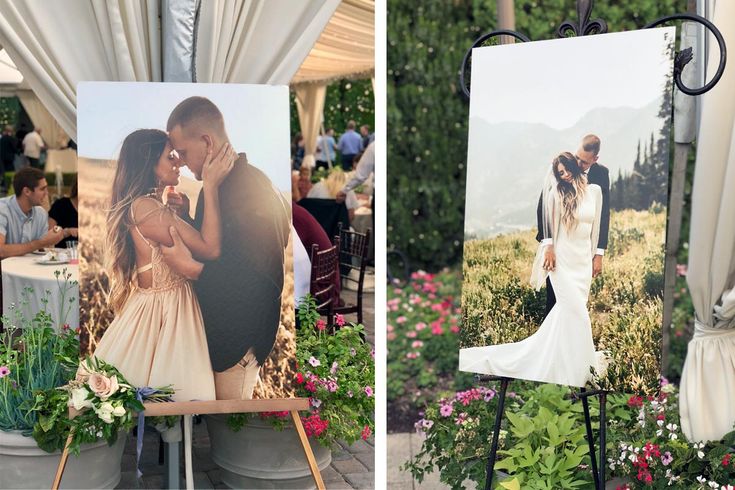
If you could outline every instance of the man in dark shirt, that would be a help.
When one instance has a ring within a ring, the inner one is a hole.
[[[219,188],[222,235],[221,258],[205,263],[194,285],[202,312],[212,366],[214,371],[218,399],[251,398],[259,370],[272,350],[280,323],[281,301],[284,279],[284,255],[290,232],[291,208],[288,201],[274,187],[266,175],[248,162],[245,153],[241,153],[233,169]],[[167,126],[171,144],[199,181],[207,152],[212,151],[215,155],[223,145],[229,143],[222,114],[211,101],[203,97],[190,97],[179,104],[170,115]],[[164,249],[164,260],[178,270],[179,261],[187,262],[186,252],[177,249],[176,241],[174,247]],[[193,226],[201,228],[204,211],[204,200],[199,198]]]

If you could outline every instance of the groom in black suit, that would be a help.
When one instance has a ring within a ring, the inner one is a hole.
[[[608,242],[610,213],[609,202],[610,181],[608,168],[598,163],[598,158],[600,147],[600,140],[598,136],[589,133],[583,139],[576,153],[577,162],[583,172],[587,175],[588,183],[600,186],[602,193],[602,203],[600,231],[596,254],[593,259],[592,268],[592,274],[594,278],[602,272],[602,261]],[[544,231],[542,223],[542,200],[540,197],[537,209],[537,241],[551,243],[551,238],[544,236]],[[544,319],[556,303],[556,299],[550,279],[547,276],[546,285],[547,301],[544,315]],[[556,259],[552,244],[545,252],[544,266],[545,270],[554,270]]]
[[[291,206],[263,172],[249,163],[244,153],[240,154],[231,171],[219,188],[220,211],[222,232],[221,254],[218,259],[199,265],[199,269],[186,276],[197,279],[194,284],[203,317],[218,399],[251,399],[259,370],[272,350],[279,327],[284,276],[285,249],[289,238],[291,218]],[[222,114],[213,102],[203,97],[190,97],[179,104],[171,113],[167,125],[171,144],[199,181],[208,151],[215,155],[223,145],[229,143]],[[164,260],[178,270],[185,270],[195,262],[173,233],[174,247],[163,247]],[[201,230],[204,212],[204,201],[200,194],[193,225]]]

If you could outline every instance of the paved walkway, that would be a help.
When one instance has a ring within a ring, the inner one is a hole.
[[[426,476],[423,482],[419,483],[413,479],[411,473],[403,471],[399,468],[416,455],[420,450],[424,437],[414,432],[415,433],[402,433],[388,434],[387,439],[387,488],[394,490],[419,490],[448,489],[450,487],[440,482],[438,470]]]
[[[350,446],[342,442],[332,448],[332,464],[321,473],[327,489],[370,489],[375,488],[374,438],[370,437],[367,442],[361,440]],[[158,463],[158,433],[153,429],[148,429],[145,433],[140,465],[143,476],[140,480],[136,479],[136,459],[135,438],[128,437],[122,464],[122,479],[117,489],[164,489],[166,468]],[[222,483],[221,471],[210,457],[210,444],[205,422],[194,425],[193,442],[193,454],[194,488],[199,489],[211,489],[228,488]],[[366,328],[366,338],[371,345],[375,345],[375,324],[374,291],[372,287],[364,293],[363,322]],[[355,302],[356,292],[345,290],[341,295],[347,302]],[[373,284],[374,272],[370,271],[365,283]],[[185,485],[182,450],[181,485]],[[355,315],[346,315],[347,322],[355,321]],[[382,484],[377,488],[385,488]]]

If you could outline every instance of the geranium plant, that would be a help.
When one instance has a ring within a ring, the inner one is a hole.
[[[296,338],[297,354],[297,396],[309,397],[311,408],[309,414],[301,417],[307,434],[329,448],[337,439],[351,443],[361,438],[366,440],[374,430],[374,350],[362,338],[363,326],[346,323],[341,315],[336,315],[335,323],[338,328],[334,333],[328,333],[326,322],[320,319],[313,298],[308,297],[301,302],[297,315],[301,325]],[[288,412],[260,413],[261,418],[270,421],[276,429],[281,429],[288,424]],[[238,431],[253,414],[232,414],[229,419],[229,426]]]

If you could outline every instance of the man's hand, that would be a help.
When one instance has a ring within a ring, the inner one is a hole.
[[[44,247],[52,247],[65,238],[63,230],[60,226],[56,226],[51,228],[47,233],[41,240]]]
[[[346,197],[346,193],[340,190],[336,196],[336,202],[338,203],[342,203],[345,201]]]
[[[203,269],[203,264],[193,259],[190,251],[181,239],[179,234],[175,227],[171,226],[169,230],[173,243],[172,247],[161,246],[162,253],[164,262],[174,270],[191,280],[197,280]]]
[[[553,246],[547,246],[544,255],[544,261],[543,266],[545,271],[554,271],[556,264],[556,259],[554,250]]]
[[[595,277],[599,275],[602,271],[602,260],[603,256],[601,255],[596,255],[593,257],[592,268],[592,277]]]

